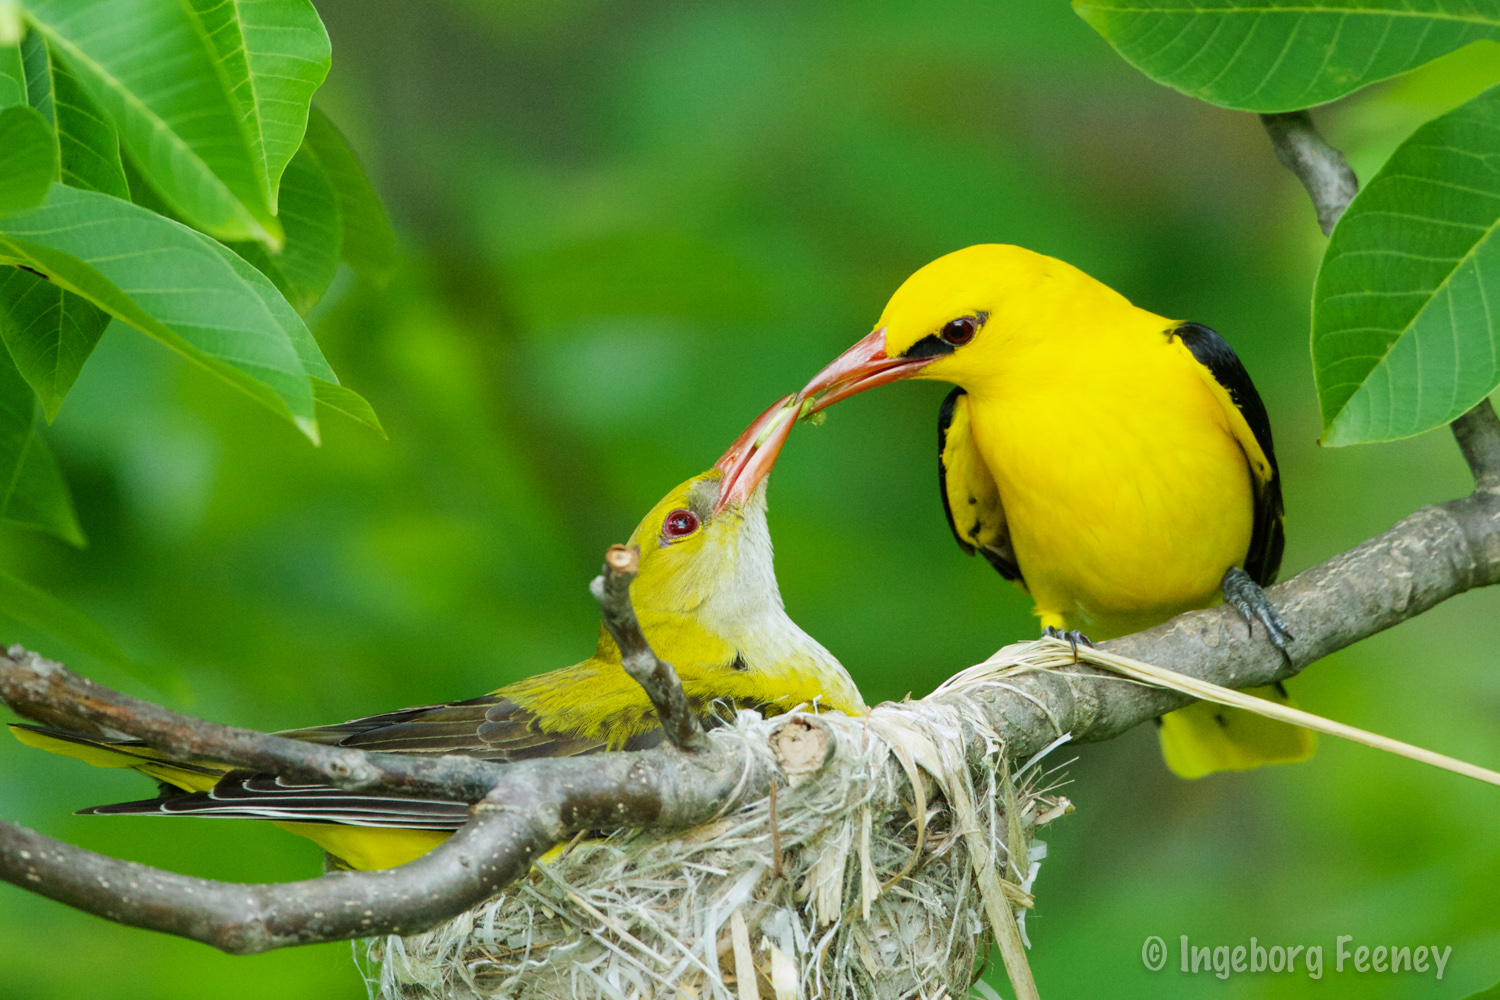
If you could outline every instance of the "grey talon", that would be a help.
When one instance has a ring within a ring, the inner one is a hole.
[[[1049,625],[1043,628],[1043,636],[1060,639],[1066,639],[1072,648],[1073,662],[1078,663],[1078,648],[1080,644],[1094,648],[1094,644],[1090,638],[1077,629],[1063,631]]]
[[[1224,575],[1221,586],[1225,601],[1234,607],[1247,624],[1247,629],[1252,637],[1254,623],[1259,620],[1273,644],[1284,653],[1294,637],[1285,626],[1265,592],[1243,569],[1232,567]]]

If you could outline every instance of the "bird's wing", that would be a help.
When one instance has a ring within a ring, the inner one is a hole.
[[[944,399],[939,416],[939,482],[945,513],[959,546],[968,554],[981,553],[1004,578],[1025,586],[1012,546],[1005,514],[997,486],[973,438],[970,421],[967,395],[962,388],[956,388]]]
[[[606,749],[606,740],[566,731],[545,732],[535,715],[498,692],[464,701],[407,709],[333,725],[279,733],[289,738],[374,751],[419,755],[457,754],[504,762],[539,757],[579,755]]]
[[[1268,586],[1275,581],[1281,562],[1284,545],[1284,511],[1281,487],[1267,411],[1247,371],[1230,346],[1212,329],[1197,323],[1181,323],[1170,335],[1190,354],[1203,378],[1222,405],[1234,434],[1246,456],[1251,474],[1255,507],[1252,536],[1244,565],[1246,571],[1260,586]]]

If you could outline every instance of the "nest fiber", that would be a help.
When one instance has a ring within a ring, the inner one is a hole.
[[[965,997],[986,957],[990,915],[1024,913],[1045,846],[1031,838],[1035,828],[1067,810],[1067,800],[1049,795],[1035,760],[1009,775],[1000,738],[977,712],[964,711],[962,698],[880,705],[861,719],[832,713],[761,718],[751,711],[711,736],[748,757],[782,769],[790,781],[775,796],[749,804],[707,825],[686,831],[636,831],[577,841],[481,906],[421,935],[375,939],[368,944],[372,984],[388,1000],[435,998],[747,1000]],[[820,759],[799,770],[784,751],[792,725],[811,738]]]

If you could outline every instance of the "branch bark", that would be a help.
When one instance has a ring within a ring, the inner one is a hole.
[[[1297,176],[1307,191],[1317,213],[1319,225],[1325,236],[1330,235],[1336,223],[1358,191],[1358,180],[1341,152],[1328,144],[1314,126],[1309,111],[1292,112],[1260,115],[1263,125],[1271,138],[1277,159]]]
[[[604,624],[621,652],[623,669],[643,688],[656,711],[668,740],[682,752],[701,753],[706,747],[704,731],[673,668],[657,657],[641,629],[629,597],[629,589],[639,570],[639,550],[617,544],[608,550],[602,573],[589,586],[600,606]]]

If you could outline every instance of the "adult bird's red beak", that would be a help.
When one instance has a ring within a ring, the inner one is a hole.
[[[860,340],[817,374],[798,395],[807,401],[803,405],[803,415],[809,415],[860,392],[910,376],[935,359],[931,356],[907,357],[887,357],[885,327],[880,327]]]
[[[715,517],[728,505],[745,503],[773,466],[796,421],[800,396],[786,396],[770,407],[752,422],[714,466],[723,472],[719,496],[713,511]]]

